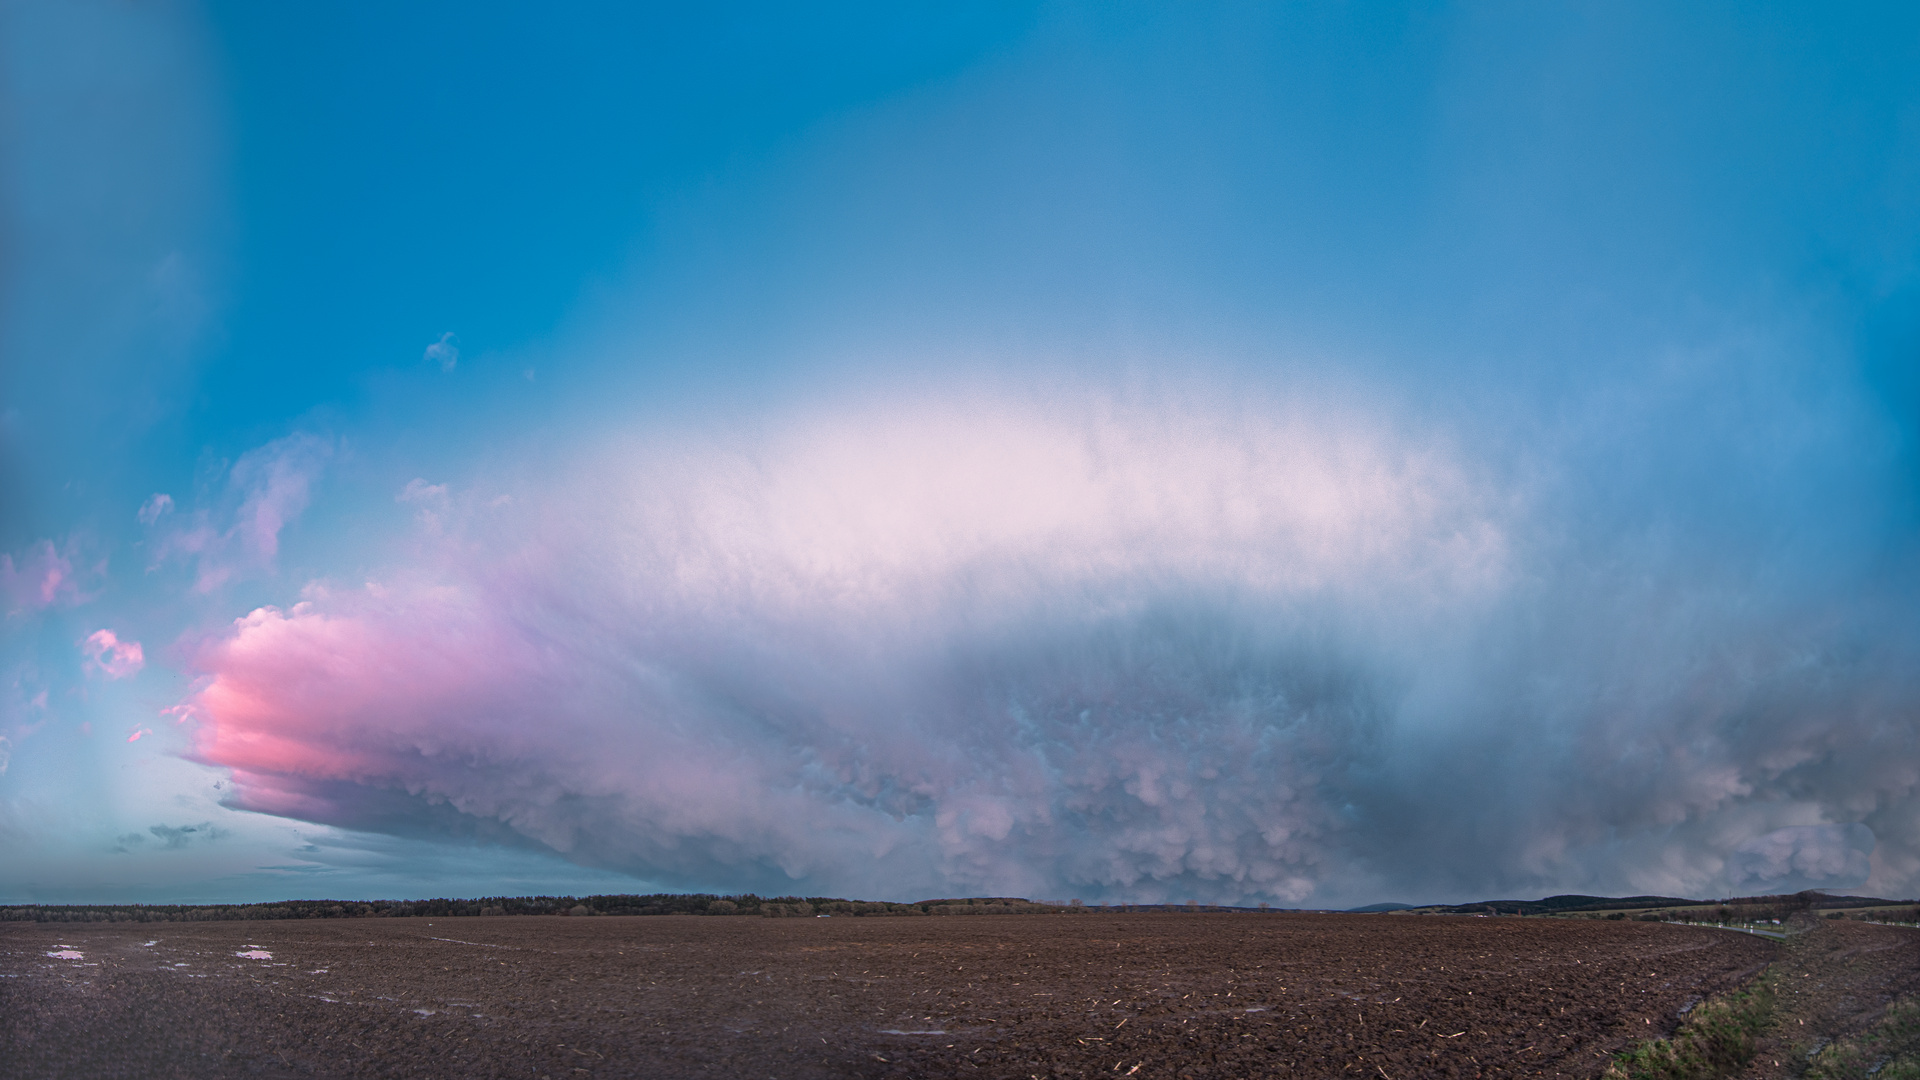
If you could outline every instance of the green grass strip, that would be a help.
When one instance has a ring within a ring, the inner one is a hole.
[[[1672,1038],[1646,1041],[1616,1056],[1604,1075],[1604,1080],[1713,1080],[1736,1075],[1754,1058],[1756,1037],[1771,1023],[1775,1005],[1774,977],[1771,968],[1746,988],[1698,1005]]]
[[[1877,1024],[1862,1035],[1838,1041],[1815,1054],[1805,1077],[1812,1080],[1920,1080],[1920,999],[1909,997],[1891,1005]]]

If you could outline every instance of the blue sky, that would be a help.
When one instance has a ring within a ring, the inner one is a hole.
[[[0,900],[249,899],[688,889],[915,897],[966,894],[1331,905],[1578,892],[1920,891],[1920,636],[1914,629],[1920,265],[1920,34],[1898,5],[976,5],[963,10],[571,7],[43,3],[1,5],[0,579]]]

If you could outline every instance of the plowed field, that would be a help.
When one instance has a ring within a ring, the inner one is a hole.
[[[822,1077],[1253,1077],[1594,1076],[1629,1041],[1671,1031],[1692,1002],[1740,983],[1777,954],[1773,942],[1731,932],[1644,923],[1455,917],[1178,914],[791,919],[725,917],[380,919],[323,921],[0,926],[0,1076],[29,1077]]]

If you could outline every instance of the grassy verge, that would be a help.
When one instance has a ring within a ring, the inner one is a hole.
[[[1865,1033],[1830,1045],[1815,1055],[1805,1076],[1810,1080],[1864,1080],[1870,1076],[1878,1080],[1920,1080],[1920,999],[1908,998],[1890,1006],[1878,1024]]]
[[[1770,968],[1745,989],[1706,1002],[1693,1009],[1679,1031],[1670,1039],[1648,1040],[1616,1056],[1604,1075],[1604,1080],[1710,1080],[1735,1075],[1754,1058],[1756,1038],[1771,1021],[1775,1006],[1774,975]]]

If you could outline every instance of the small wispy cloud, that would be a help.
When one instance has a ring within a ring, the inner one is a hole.
[[[457,336],[450,331],[442,335],[439,340],[427,346],[424,352],[424,360],[438,365],[443,372],[450,373],[456,367],[460,353]]]
[[[166,849],[182,849],[196,842],[212,842],[225,838],[230,832],[206,821],[197,825],[179,826],[154,825],[147,829],[149,833],[160,840]]]
[[[415,520],[428,532],[437,533],[443,528],[443,519],[452,508],[448,486],[444,484],[432,484],[421,478],[414,478],[408,482],[395,497],[395,502],[416,506]]]
[[[262,445],[241,456],[228,473],[228,516],[223,527],[220,515],[201,510],[167,531],[156,547],[156,564],[172,559],[191,561],[196,568],[195,592],[210,592],[242,574],[270,569],[278,552],[281,533],[309,504],[313,488],[333,453],[333,441],[315,435],[298,433]],[[147,506],[162,498],[171,507],[171,498],[158,494]]]
[[[144,666],[144,651],[139,641],[121,641],[111,629],[100,629],[91,634],[80,643],[81,650],[87,658],[88,669],[115,680],[130,677],[138,673]]]
[[[174,506],[174,501],[170,495],[165,493],[155,493],[139,509],[137,517],[141,524],[151,526],[167,513],[171,512]]]
[[[11,554],[0,554],[0,597],[4,597],[9,615],[59,606],[73,606],[90,598],[80,589],[76,568],[75,545],[70,539],[63,550],[57,549],[51,540],[40,540],[17,558]]]
[[[431,484],[421,478],[414,478],[407,483],[395,497],[395,501],[405,503],[437,503],[445,500],[448,494],[448,487],[444,484]]]

